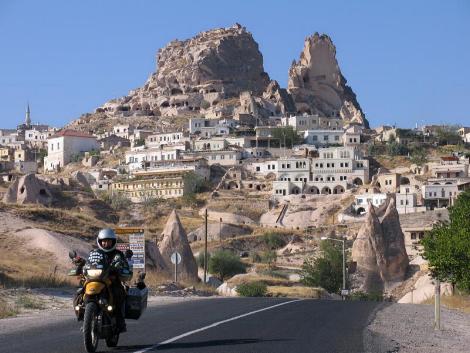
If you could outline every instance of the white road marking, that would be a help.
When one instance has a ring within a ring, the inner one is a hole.
[[[134,353],[144,353],[159,347],[160,346],[172,343],[182,338],[216,327],[225,323],[229,322],[265,311],[281,306],[292,303],[297,302],[304,300],[305,299],[298,299],[285,302],[281,303],[260,309],[250,312],[236,316],[231,318],[216,322],[198,329],[190,331],[174,337],[166,340],[150,347],[145,348],[145,349],[133,352]]]

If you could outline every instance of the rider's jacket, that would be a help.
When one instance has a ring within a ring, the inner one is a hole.
[[[132,276],[132,271],[126,258],[123,253],[119,250],[115,249],[110,252],[106,252],[100,249],[94,249],[89,253],[88,260],[89,263],[96,263],[105,262],[108,266],[113,264],[113,269],[112,273],[118,275],[119,279],[123,281],[128,281]]]

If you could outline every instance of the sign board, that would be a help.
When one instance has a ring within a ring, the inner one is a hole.
[[[170,257],[171,262],[174,264],[180,264],[182,259],[181,255],[177,252],[174,252]]]
[[[345,289],[344,289],[342,290],[341,291],[341,296],[348,296],[349,294],[349,290]]]
[[[145,244],[144,229],[140,228],[129,228],[116,228],[115,230],[116,234],[123,235],[128,235],[128,247],[124,251],[128,249],[133,250],[133,255],[129,263],[133,269],[141,269],[145,270]]]

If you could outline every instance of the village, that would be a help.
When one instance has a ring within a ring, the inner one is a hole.
[[[138,205],[156,205],[172,199],[196,198],[199,194],[207,195],[204,201],[213,227],[209,231],[209,240],[253,234],[255,228],[265,228],[309,234],[317,232],[318,236],[341,233],[353,240],[369,212],[369,204],[378,209],[387,205],[393,199],[403,233],[408,259],[412,262],[420,258],[420,241],[435,224],[448,219],[447,207],[451,206],[462,191],[470,189],[468,144],[470,140],[470,127],[426,126],[412,129],[384,126],[373,129],[358,123],[346,123],[339,118],[305,114],[263,117],[257,114],[257,107],[249,92],[240,94],[240,109],[233,117],[208,114],[204,117],[188,117],[186,127],[157,129],[140,128],[131,124],[117,124],[99,133],[33,123],[29,105],[26,110],[24,122],[14,130],[2,129],[0,143],[2,190],[1,195],[5,204],[39,203],[47,207],[52,205],[53,196],[47,185],[62,183],[71,184],[73,179],[97,198]],[[202,230],[190,229],[189,242],[203,241]],[[298,259],[288,250],[287,264],[302,265],[302,256]],[[46,187],[35,190],[35,186],[42,183]],[[452,143],[456,148],[448,148]]]
[[[467,215],[470,192],[470,127],[467,121],[433,124],[424,120],[388,125],[383,118],[367,116],[340,70],[332,38],[316,32],[306,37],[298,60],[292,61],[284,89],[264,71],[262,54],[251,33],[237,22],[230,27],[212,29],[185,40],[173,40],[156,52],[156,69],[141,86],[72,119],[61,118],[62,124],[46,123],[53,120],[35,113],[35,104],[26,103],[24,116],[9,117],[0,130],[0,319],[32,314],[36,311],[69,309],[78,279],[66,275],[72,266],[87,258],[104,241],[109,241],[127,260],[135,282],[125,284],[125,297],[138,288],[138,298],[149,297],[150,312],[169,301],[168,314],[179,303],[203,310],[233,299],[235,320],[246,315],[245,305],[261,308],[252,296],[274,304],[260,311],[299,301],[311,311],[317,302],[320,308],[343,303],[349,312],[360,311],[364,334],[396,343],[391,325],[400,325],[400,345],[406,345],[412,330],[401,324],[403,317],[420,329],[440,326],[441,302],[450,309],[469,310],[466,238],[468,225]],[[448,311],[450,326],[463,337],[469,337],[463,326],[467,316],[458,317]],[[329,308],[326,321],[337,321]],[[422,348],[434,331],[427,331]],[[434,318],[429,304],[437,305]],[[384,351],[399,351],[389,345]],[[103,230],[109,237],[98,238]],[[74,302],[75,313],[82,308]],[[453,346],[452,339],[441,341]]]

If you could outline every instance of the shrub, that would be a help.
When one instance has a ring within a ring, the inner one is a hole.
[[[17,314],[17,310],[15,310],[15,308],[6,302],[4,299],[0,298],[0,319],[12,316],[14,316]]]
[[[268,246],[268,248],[272,250],[281,248],[286,245],[286,242],[284,238],[281,234],[272,232],[268,232],[263,235],[263,239],[264,243]]]
[[[212,254],[209,260],[209,272],[218,276],[221,281],[223,281],[227,278],[242,273],[246,273],[246,265],[242,262],[238,256],[229,251],[222,250],[216,252]]]
[[[277,259],[277,255],[276,251],[272,250],[269,250],[265,252],[261,255],[262,262],[267,264],[271,267],[273,266]]]
[[[200,104],[200,107],[203,109],[207,109],[211,106],[209,102],[205,100],[202,100]]]
[[[325,289],[329,292],[339,292],[342,285],[342,252],[337,244],[333,244],[332,242],[325,241],[321,243],[321,249],[323,253],[319,258],[313,259],[306,259],[302,267],[301,278],[302,283],[308,286],[317,287],[319,286]]]
[[[408,154],[408,149],[404,144],[395,142],[392,142],[387,144],[387,154],[391,156],[406,155]]]
[[[255,252],[254,254],[253,252],[251,259],[252,257],[252,262],[254,263],[258,263],[262,261],[262,259],[261,255],[257,252]]]
[[[198,255],[196,259],[197,263],[200,268],[204,268],[204,261],[205,255],[204,257],[204,252],[201,251]],[[211,257],[210,253],[207,254],[207,259],[209,265],[210,257]]]
[[[122,193],[117,192],[110,195],[110,206],[115,210],[124,210],[128,209],[131,203],[130,199],[125,195]]]
[[[236,290],[239,295],[243,297],[262,297],[266,295],[267,291],[267,286],[265,283],[261,282],[254,282],[250,283],[244,283],[239,285]]]
[[[354,301],[383,301],[383,294],[379,292],[374,292],[368,293],[360,291],[351,294],[349,298]]]

